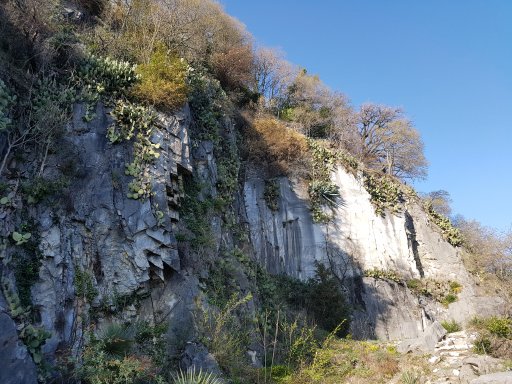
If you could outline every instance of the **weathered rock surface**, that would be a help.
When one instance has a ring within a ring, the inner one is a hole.
[[[255,178],[247,181],[244,186],[244,196],[245,208],[249,226],[251,240],[257,260],[271,273],[276,274],[284,273],[297,278],[306,279],[315,275],[315,261],[325,261],[325,241],[321,227],[313,223],[304,189],[298,185],[294,185],[286,178],[278,178],[279,190],[278,211],[274,212],[268,207],[264,197],[265,184],[264,180]]]
[[[15,323],[8,314],[8,307],[3,295],[0,290],[0,383],[5,384],[37,384],[37,369],[32,359],[25,346],[19,339]]]
[[[486,313],[496,313],[500,307],[500,298],[479,298],[475,290],[473,280],[463,265],[459,250],[449,244],[418,203],[411,200],[406,203],[401,213],[377,215],[360,177],[340,167],[333,174],[332,179],[339,188],[340,194],[337,206],[332,210],[334,221],[326,226],[314,223],[310,212],[306,188],[302,184],[279,177],[279,197],[276,203],[278,208],[275,212],[269,208],[264,198],[265,182],[254,175],[244,184],[244,201],[251,239],[256,257],[271,273],[283,273],[303,279],[307,279],[314,276],[316,262],[330,262],[343,275],[350,299],[358,310],[354,312],[351,333],[359,338],[372,337],[391,340],[416,338],[421,336],[434,320],[454,320],[462,324],[486,306]],[[373,269],[396,272],[405,279],[418,278],[428,278],[441,281],[456,281],[463,286],[457,301],[447,308],[427,298],[419,298],[411,294],[405,286],[383,279],[363,279],[363,271]]]
[[[484,375],[472,381],[471,380],[471,384],[512,384],[512,372],[498,372],[500,373],[496,373]]]
[[[42,259],[38,282],[32,286],[33,307],[39,312],[42,326],[53,334],[43,347],[46,356],[51,357],[61,345],[70,346],[76,352],[83,336],[82,321],[91,308],[112,308],[118,317],[127,319],[156,316],[159,322],[164,317],[175,317],[189,322],[185,328],[190,328],[190,304],[198,291],[196,282],[191,285],[189,276],[172,277],[181,273],[181,265],[174,228],[179,219],[178,204],[181,178],[192,171],[188,130],[191,118],[188,107],[172,116],[160,115],[151,142],[160,144],[160,155],[148,169],[148,178],[151,182],[153,194],[149,199],[142,201],[127,198],[131,176],[125,175],[125,168],[132,158],[131,143],[111,144],[106,136],[111,120],[105,108],[99,103],[94,120],[87,123],[83,121],[84,105],[77,104],[62,144],[62,151],[49,156],[45,174],[56,174],[65,160],[60,157],[72,153],[74,180],[64,206],[52,207],[39,206],[36,215],[39,220],[40,247]],[[95,290],[93,300],[75,300],[77,274],[90,280]],[[153,302],[144,316],[130,303],[137,302],[143,307],[145,299]]]
[[[186,346],[182,356],[181,362],[182,368],[184,371],[190,368],[195,367],[196,370],[203,370],[201,371],[212,373],[216,375],[221,376],[222,372],[219,367],[217,362],[212,354],[208,352],[207,348],[203,345],[198,343],[188,343]]]
[[[475,379],[485,378],[488,374],[501,371],[504,369],[503,361],[489,356],[476,354],[473,349],[473,343],[477,338],[478,334],[464,331],[447,334],[430,352],[430,356],[428,362],[432,368],[432,372],[431,376],[427,382],[432,384],[443,383],[460,383],[464,384],[473,383]]]
[[[406,353],[416,351],[421,351],[426,352],[433,351],[436,346],[438,342],[442,340],[446,334],[446,331],[439,322],[435,321],[423,330],[423,331],[418,337],[414,339],[404,340],[399,344],[397,348],[398,352],[402,353]]]

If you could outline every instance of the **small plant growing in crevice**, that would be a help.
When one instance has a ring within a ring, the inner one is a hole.
[[[272,211],[276,211],[279,209],[278,204],[280,193],[279,182],[275,178],[270,180],[265,180],[264,191],[263,197],[268,208]]]
[[[12,238],[18,246],[22,245],[28,242],[32,235],[29,232],[25,233],[21,233],[14,231],[12,235]]]
[[[33,359],[36,364],[40,364],[42,362],[43,354],[41,348],[45,344],[47,339],[51,336],[51,333],[41,328],[34,327],[34,326],[30,324],[21,329],[20,336],[30,353]]]
[[[7,130],[10,125],[12,121],[9,116],[9,114],[11,107],[16,101],[16,96],[12,94],[4,82],[0,78],[0,133]]]
[[[489,338],[480,336],[474,343],[474,351],[478,354],[488,354],[492,351],[492,346],[491,342]]]
[[[447,333],[451,333],[458,332],[462,330],[462,328],[459,323],[452,319],[451,321],[447,321],[447,320],[441,322],[441,324],[443,327],[447,332]]]
[[[95,286],[92,274],[90,272],[83,270],[79,267],[75,265],[75,278],[74,282],[75,288],[75,295],[81,298],[86,299],[88,303],[92,303],[98,294],[98,291]]]
[[[126,165],[125,174],[134,178],[129,184],[129,190],[127,197],[134,199],[147,199],[151,194],[151,186],[148,168],[151,163],[160,157],[160,144],[151,142],[151,138],[154,127],[155,115],[151,109],[122,100],[118,100],[115,105],[110,114],[114,119],[114,123],[109,127],[107,136],[112,144],[128,141],[135,137],[133,144],[133,154],[134,158],[131,163]]]
[[[461,284],[455,281],[447,280],[449,281],[441,281],[429,278],[423,279],[411,279],[406,281],[407,286],[411,291],[417,295],[421,295],[433,298],[433,299],[447,307],[448,305],[458,301],[458,295],[462,290],[463,288]]]
[[[416,372],[407,371],[403,373],[402,374],[400,378],[400,383],[405,384],[420,384],[421,380],[421,374]]]
[[[390,270],[384,270],[376,268],[373,269],[367,270],[366,269],[363,273],[364,277],[369,277],[377,279],[388,280],[392,281],[398,284],[404,284],[404,279],[398,272]]]

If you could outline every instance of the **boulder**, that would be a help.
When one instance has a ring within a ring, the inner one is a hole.
[[[423,334],[418,337],[414,339],[405,340],[400,343],[397,348],[398,352],[403,353],[407,353],[416,350],[422,351],[426,352],[433,351],[437,343],[443,339],[446,334],[446,331],[439,322],[435,321],[424,330]]]
[[[501,372],[483,375],[475,379],[470,382],[472,384],[512,384],[512,371],[507,371],[509,372]]]

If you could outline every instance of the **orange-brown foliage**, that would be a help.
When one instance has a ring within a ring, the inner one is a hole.
[[[247,87],[253,80],[253,74],[254,56],[251,48],[248,44],[243,46],[234,47],[224,52],[214,53],[212,60],[212,64],[216,75],[224,89],[237,89]]]
[[[247,135],[247,150],[249,160],[255,163],[266,165],[271,176],[277,176],[295,174],[293,175],[304,176],[308,168],[309,157],[308,146],[305,137],[297,132],[289,128],[280,121],[273,117],[266,116],[249,119],[249,125]]]

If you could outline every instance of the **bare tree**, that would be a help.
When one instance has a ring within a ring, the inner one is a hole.
[[[422,199],[430,204],[435,211],[446,216],[450,216],[452,211],[451,206],[452,200],[449,193],[445,190],[436,190],[438,191],[433,191],[425,194],[421,194]]]
[[[403,178],[425,178],[427,171],[427,162],[423,152],[423,143],[419,134],[410,121],[404,118],[401,109],[372,104],[363,104],[358,114],[358,128],[361,143],[359,157],[365,164],[373,168],[380,169],[390,174]]]
[[[475,220],[468,220],[459,215],[454,218],[454,224],[461,232],[464,237],[464,245],[466,249],[470,254],[470,269],[479,274],[483,272],[492,273],[502,279],[510,279],[512,276],[512,232],[501,233],[495,229],[483,225],[479,222]]]
[[[287,91],[297,73],[297,69],[284,59],[284,55],[280,51],[269,48],[258,48],[255,53],[254,73],[255,83],[255,87],[260,95],[264,96],[266,106],[271,110],[276,110],[279,106],[279,101],[285,99]]]
[[[331,90],[315,75],[309,75],[305,69],[298,72],[288,90],[285,103],[286,108],[284,117],[293,121],[298,124],[301,131],[307,136],[325,138],[329,138],[335,142],[338,147],[349,147],[345,142],[352,141],[356,134],[354,121],[353,117],[354,115],[346,97],[342,94]]]

